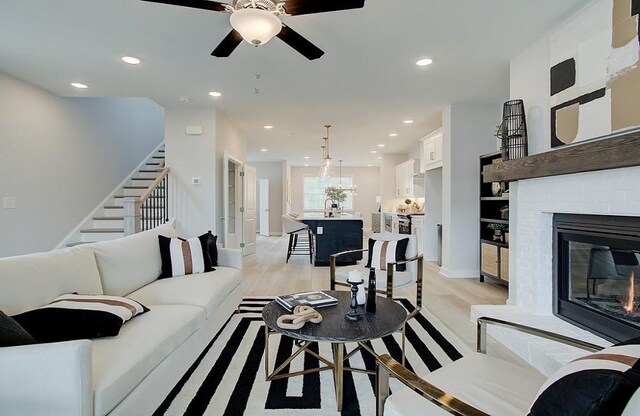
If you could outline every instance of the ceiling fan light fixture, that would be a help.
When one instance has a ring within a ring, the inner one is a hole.
[[[230,22],[232,26],[242,37],[246,41],[254,46],[258,46],[266,43],[281,31],[282,27],[282,22],[276,15],[269,11],[260,9],[248,8],[234,11],[230,18]]]

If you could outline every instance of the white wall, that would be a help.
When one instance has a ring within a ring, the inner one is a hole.
[[[60,98],[32,85],[5,74],[0,73],[0,257],[52,249],[98,205],[163,139],[163,108],[145,98]],[[5,197],[17,197],[17,209],[2,209],[1,200]]]
[[[218,198],[215,164],[216,135],[216,115],[213,109],[170,109],[166,111],[165,128],[165,135],[166,165],[171,169],[169,185],[170,199],[170,217],[176,217],[176,228],[181,236],[189,238],[210,230],[216,235],[219,229],[215,217],[215,203]],[[186,126],[201,126],[204,134],[197,136],[187,136],[185,132]],[[193,185],[191,180],[195,177],[201,178],[201,185]]]
[[[222,242],[223,190],[223,156],[225,149],[235,158],[244,161],[246,152],[246,141],[228,121],[224,115],[211,108],[189,109],[174,108],[167,110],[165,125],[167,166],[171,168],[170,188],[171,198],[170,215],[176,217],[176,228],[181,235],[189,237],[201,234],[209,229],[220,236],[218,242]],[[203,134],[198,136],[186,136],[185,126],[203,126]],[[195,177],[201,178],[201,185],[193,185],[191,180]]]
[[[496,150],[496,142],[493,136],[495,129],[501,118],[501,104],[475,104],[461,103],[447,106],[443,113],[443,204],[442,208],[443,240],[443,262],[441,272],[448,277],[479,277],[479,185],[480,181],[479,156]]]
[[[362,213],[363,221],[363,227],[366,231],[371,229],[371,213],[378,213],[378,205],[375,201],[380,189],[380,168],[376,167],[342,167],[342,175],[351,175],[353,178],[353,182],[357,187],[357,193],[354,197],[354,201],[353,212],[358,211]],[[319,167],[291,167],[292,187],[292,199],[291,203],[293,212],[303,212],[303,179],[304,175],[318,175]]]
[[[442,224],[443,188],[442,190],[443,182],[442,168],[429,170],[425,174],[425,206],[424,233],[424,255],[426,261],[437,261],[437,224]]]
[[[282,231],[282,226],[283,204],[284,200],[283,193],[284,188],[283,181],[283,162],[250,162],[250,164],[256,168],[256,175],[258,179],[269,179],[269,206],[265,207],[259,206],[258,217],[262,209],[269,208],[269,229],[270,235],[280,235]]]

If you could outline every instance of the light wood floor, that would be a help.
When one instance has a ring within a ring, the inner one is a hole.
[[[313,290],[325,290],[329,288],[329,267],[314,267],[310,265],[308,256],[292,256],[288,264],[285,262],[288,237],[266,237],[258,236],[256,253],[244,258],[244,271],[245,279],[244,286],[245,296],[269,296]],[[427,262],[425,265],[423,299],[423,306],[428,309],[473,350],[475,351],[476,335],[476,326],[470,320],[470,306],[477,304],[504,304],[508,295],[506,286],[488,282],[481,283],[476,279],[448,279],[437,273],[437,265]],[[496,343],[490,343],[490,353],[522,365],[526,365],[507,349]],[[415,284],[398,290],[393,295],[415,301]]]

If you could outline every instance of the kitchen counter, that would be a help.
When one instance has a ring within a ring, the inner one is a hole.
[[[308,225],[314,234],[316,243],[315,250],[314,266],[329,266],[330,256],[336,253],[350,250],[363,249],[363,219],[360,217],[355,217],[348,214],[344,214],[338,217],[332,217],[324,218],[323,213],[307,213],[298,218],[298,220]],[[353,265],[363,258],[362,252],[342,256],[337,259],[337,265]]]

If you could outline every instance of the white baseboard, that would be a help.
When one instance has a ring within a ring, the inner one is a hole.
[[[444,267],[440,267],[440,273],[444,276],[450,278],[479,278],[480,274],[479,273],[479,269],[470,269],[466,270],[464,269],[454,270],[448,269]]]

